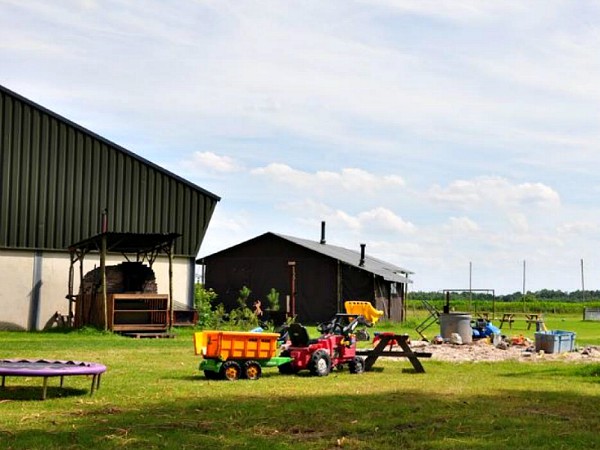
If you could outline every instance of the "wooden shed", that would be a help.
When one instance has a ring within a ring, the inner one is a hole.
[[[282,309],[304,323],[315,323],[326,320],[337,312],[342,312],[344,300],[370,301],[376,308],[384,311],[386,319],[401,321],[405,318],[404,301],[412,272],[369,256],[364,245],[358,251],[326,244],[323,229],[321,241],[313,241],[269,232],[229,248],[197,260],[198,264],[204,265],[205,286],[214,290],[218,294],[217,303],[223,303],[227,310],[237,307],[237,300],[240,289],[245,285],[252,290],[251,299],[264,300],[272,287],[280,293]]]

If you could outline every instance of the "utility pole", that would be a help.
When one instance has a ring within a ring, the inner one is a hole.
[[[582,257],[581,262],[581,277],[582,295],[582,301],[585,301],[585,293],[584,274],[584,261]]]
[[[523,286],[522,290],[523,306],[523,310],[525,311],[525,304],[526,284],[526,260],[523,260]]]
[[[472,262],[469,262],[469,310],[471,310],[472,302]]]

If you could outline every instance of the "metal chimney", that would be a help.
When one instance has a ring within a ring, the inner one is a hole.
[[[108,231],[108,209],[104,209],[102,212],[101,217],[101,233],[107,233]]]
[[[321,237],[320,244],[326,244],[325,235],[326,222],[322,220],[321,225]]]
[[[365,250],[366,244],[360,244],[361,250],[360,257],[359,266],[364,266],[365,260]]]

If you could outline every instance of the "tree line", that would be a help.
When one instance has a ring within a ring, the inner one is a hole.
[[[569,292],[558,290],[543,289],[538,291],[527,291],[524,296],[522,292],[515,292],[510,294],[494,295],[491,293],[461,291],[463,292],[451,292],[449,297],[453,300],[491,301],[495,298],[495,302],[537,302],[541,301],[570,303],[593,302],[600,302],[600,290],[587,290],[583,291],[579,290]],[[414,292],[409,292],[408,299],[417,301],[424,300],[430,301],[435,300],[443,300],[445,296],[444,292],[438,291],[416,291]]]

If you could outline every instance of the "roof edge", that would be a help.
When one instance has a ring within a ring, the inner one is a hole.
[[[217,201],[221,201],[221,197],[195,184],[168,170],[125,148],[102,136],[43,106],[15,92],[0,84],[0,91],[12,96],[34,108],[35,108],[48,115],[71,126],[80,131],[120,151],[137,160],[194,189],[212,198]]]

